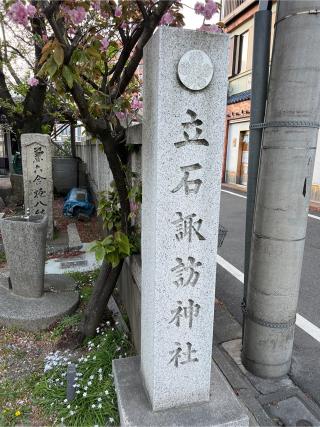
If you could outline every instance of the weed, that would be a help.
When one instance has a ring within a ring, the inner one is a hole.
[[[67,367],[70,362],[70,356],[65,356],[61,353],[52,354],[47,366],[47,372],[38,383],[35,388],[35,394],[37,403],[50,417],[53,424],[64,424],[69,426],[96,425],[119,425],[116,396],[113,384],[112,367],[112,360],[126,356],[132,352],[132,348],[126,336],[122,332],[112,329],[100,330],[97,336],[87,343],[88,353],[75,361],[77,376],[74,386],[76,390],[75,399],[71,402],[67,401],[66,394],[66,377]]]
[[[81,319],[81,313],[75,313],[75,314],[68,316],[64,317],[54,329],[53,328],[52,334],[52,338],[56,338],[61,337],[66,329],[74,327],[78,325]]]

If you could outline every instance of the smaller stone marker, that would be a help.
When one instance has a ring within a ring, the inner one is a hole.
[[[67,399],[69,402],[73,400],[74,399],[76,390],[74,386],[76,381],[76,368],[74,364],[72,362],[67,368]]]
[[[21,139],[22,158],[24,187],[24,200],[25,210],[29,209],[31,215],[42,215],[46,214],[48,218],[48,232],[47,236],[50,240],[53,236],[53,191],[52,168],[52,146],[49,135],[31,133],[29,134],[22,134]]]

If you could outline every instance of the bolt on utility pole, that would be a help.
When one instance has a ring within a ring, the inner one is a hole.
[[[290,370],[299,289],[307,222],[311,183],[320,118],[320,13],[318,0],[279,0],[278,5],[273,55],[271,67],[265,122],[259,126],[264,128],[256,196],[248,282],[242,357],[245,367],[254,374],[262,377],[273,378],[283,376]]]
[[[254,40],[253,51],[252,74],[251,101],[251,112],[250,123],[254,125],[263,122],[265,114],[269,71],[270,47],[271,27],[272,11],[271,13],[272,0],[259,0],[259,11],[255,13],[254,22]],[[246,301],[251,242],[256,186],[260,155],[262,134],[263,128],[257,128],[250,131],[249,150],[249,160],[247,189],[246,212],[245,252],[244,277],[244,289],[243,304],[245,307]],[[244,328],[245,322],[242,323]]]

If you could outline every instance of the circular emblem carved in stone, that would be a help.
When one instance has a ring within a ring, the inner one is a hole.
[[[204,52],[200,50],[190,50],[183,55],[180,60],[178,66],[178,75],[181,82],[184,86],[191,90],[196,91],[201,90],[208,86],[212,79],[213,75],[213,65],[208,55]]]

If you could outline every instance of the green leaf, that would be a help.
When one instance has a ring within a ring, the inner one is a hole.
[[[62,73],[63,77],[65,80],[69,88],[71,89],[73,85],[73,79],[74,81],[73,75],[71,70],[68,66],[64,65],[63,68]]]
[[[107,254],[106,257],[107,261],[111,263],[112,267],[113,268],[114,268],[119,264],[120,260],[120,258],[117,252],[112,252],[114,253]]]
[[[101,241],[103,242],[101,242],[103,246],[109,245],[111,244],[113,240],[112,236],[107,236],[106,238]]]
[[[47,68],[46,70],[49,76],[52,77],[53,77],[56,72],[58,68],[57,64],[55,62],[52,57],[51,57],[47,64]]]
[[[99,245],[97,245],[95,249],[95,254],[97,261],[100,261],[104,259],[105,255],[105,248],[103,246]]]
[[[128,237],[124,234],[123,233],[122,238],[119,243],[119,248],[120,252],[126,255],[130,255],[130,245]]]
[[[91,56],[96,57],[94,58],[100,59],[101,57],[100,53],[93,47],[90,47],[86,49],[86,53],[87,53]]]
[[[63,64],[64,58],[64,51],[61,45],[59,44],[60,45],[56,45],[54,52],[53,57],[56,63],[59,67]]]

